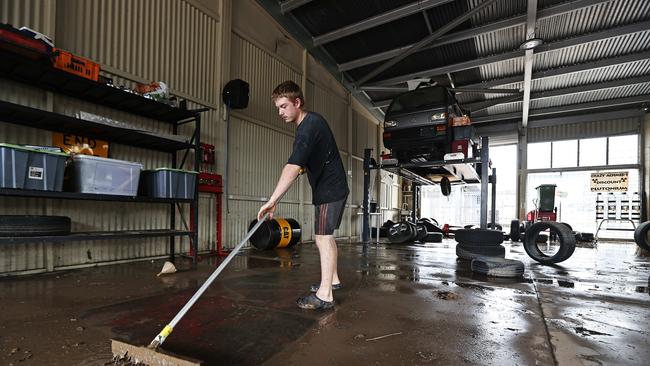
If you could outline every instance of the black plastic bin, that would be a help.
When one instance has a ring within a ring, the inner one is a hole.
[[[152,170],[147,170],[143,171],[142,186],[142,194],[150,197],[165,198],[194,199],[197,172],[167,168],[159,168]]]

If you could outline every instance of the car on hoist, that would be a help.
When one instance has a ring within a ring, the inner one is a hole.
[[[442,160],[445,154],[451,152],[451,145],[453,138],[449,122],[451,118],[463,116],[463,111],[458,104],[453,91],[441,86],[429,86],[415,89],[399,95],[392,100],[385,115],[383,138],[384,146],[391,150],[392,157],[397,159],[401,163],[424,161]]]

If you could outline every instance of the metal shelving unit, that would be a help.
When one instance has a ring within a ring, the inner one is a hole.
[[[57,132],[71,133],[127,145],[169,153],[172,168],[182,168],[190,149],[195,151],[195,167],[200,165],[200,140],[201,112],[206,110],[186,110],[173,107],[112,86],[86,79],[52,67],[51,63],[30,59],[10,52],[0,51],[0,77],[24,83],[32,86],[141,116],[172,124],[174,136],[178,133],[178,127],[184,124],[194,122],[196,127],[189,141],[148,131],[116,125],[110,125],[63,115],[43,110],[28,107],[0,100],[0,121]],[[79,232],[58,236],[0,237],[0,243],[55,242],[81,240],[102,240],[126,238],[163,237],[170,237],[170,259],[175,260],[175,236],[190,236],[193,263],[197,262],[198,242],[198,225],[197,221],[189,230],[175,230],[175,215],[176,205],[183,203],[191,203],[191,214],[198,218],[198,180],[197,178],[194,199],[162,199],[158,198],[87,194],[70,192],[54,192],[14,189],[0,189],[0,196],[35,198],[157,203],[170,204],[169,229],[92,232]],[[185,150],[185,155],[179,167],[177,163],[176,152]]]
[[[371,158],[371,149],[364,149],[364,189],[362,242],[369,242],[369,205],[370,169],[385,170],[409,180],[416,186],[423,185],[432,185],[440,183],[431,176],[448,176],[452,184],[467,184],[480,183],[481,187],[480,220],[480,228],[487,229],[487,209],[488,183],[493,183],[493,191],[496,180],[496,173],[494,169],[492,176],[488,177],[489,159],[488,137],[481,137],[480,157],[458,160],[436,161],[426,161],[400,164],[395,159],[375,164]],[[480,172],[475,169],[472,164],[480,164]],[[494,216],[494,208],[495,202],[493,193],[492,211]],[[413,195],[416,196],[416,190],[412,189]],[[415,215],[415,207],[412,214]]]

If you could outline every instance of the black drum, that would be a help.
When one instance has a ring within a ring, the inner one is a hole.
[[[274,218],[270,220],[265,221],[251,237],[250,242],[256,249],[265,250],[276,248],[282,248],[291,247],[297,243],[299,243],[301,238],[301,228],[298,222],[293,219]],[[249,232],[257,222],[257,220],[253,220],[248,228]]]

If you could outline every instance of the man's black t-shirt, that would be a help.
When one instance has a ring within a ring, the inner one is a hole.
[[[293,148],[293,152],[287,163],[300,166],[306,169],[312,190],[312,200],[315,205],[334,202],[341,200],[347,196],[349,192],[345,170],[332,132],[324,118],[319,114],[309,111],[297,128]]]

